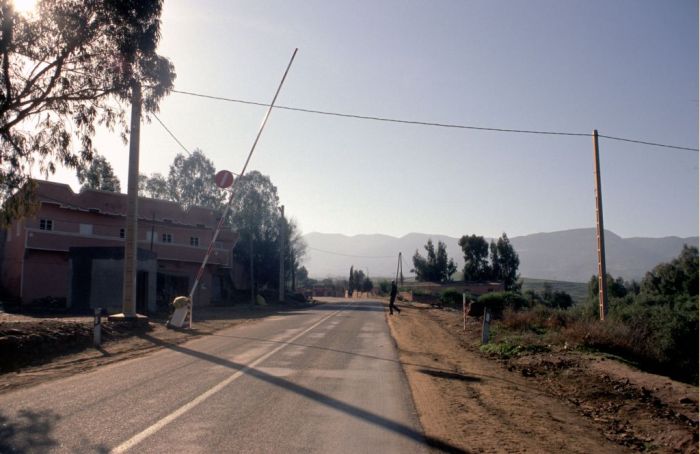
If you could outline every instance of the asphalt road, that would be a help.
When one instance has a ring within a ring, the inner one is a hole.
[[[173,453],[220,452],[285,452],[410,453],[428,450],[380,303],[338,300],[334,302],[273,316],[261,321],[229,329],[177,346],[169,346],[153,354],[0,396],[0,452],[164,452]]]

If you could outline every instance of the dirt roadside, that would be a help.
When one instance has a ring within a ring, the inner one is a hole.
[[[171,344],[179,344],[227,328],[246,323],[250,323],[278,313],[290,311],[309,306],[309,303],[283,305],[220,307],[202,308],[196,312],[192,330],[175,330],[166,328],[163,320],[153,319],[148,326],[135,332],[106,324],[103,328],[103,345],[99,348],[91,347],[93,317],[36,317],[0,312],[0,341],[9,337],[17,337],[17,333],[32,333],[23,337],[28,340],[41,334],[45,337],[44,343],[50,342],[65,344],[67,340],[73,341],[73,345],[57,350],[42,348],[29,363],[24,361],[20,367],[13,367],[11,371],[0,374],[0,394],[22,387],[26,387],[88,371],[101,366],[141,356],[162,348],[149,339],[154,339]],[[3,331],[13,334],[3,336]],[[141,334],[148,333],[148,339]]]
[[[432,308],[428,305],[415,303],[403,305],[400,315],[387,316],[390,328],[399,350],[400,359],[407,375],[420,420],[427,435],[469,452],[561,452],[592,453],[645,451],[698,453],[698,388],[655,375],[643,373],[623,364],[600,356],[571,352],[532,354],[507,360],[494,360],[479,352],[481,323],[479,319],[468,318],[467,331],[463,332],[461,312]]]

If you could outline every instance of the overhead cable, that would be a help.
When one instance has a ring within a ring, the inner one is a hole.
[[[171,131],[160,119],[154,112],[153,114],[153,116],[168,133],[178,144],[185,151],[187,155],[191,155],[191,153],[177,138]]]
[[[627,142],[640,144],[652,146],[661,147],[680,150],[693,151],[700,151],[696,148],[684,147],[657,143],[631,139],[617,137],[599,134],[598,137],[607,139]]]
[[[273,107],[278,109],[323,115],[394,123],[459,129],[526,134],[552,135],[561,136],[592,137],[591,133],[521,129],[501,128],[433,122],[408,120],[374,116],[360,115],[293,107],[277,105]],[[177,90],[173,89],[172,92],[185,95],[228,102],[265,107],[269,107],[269,104],[239,99],[204,94],[181,90]],[[628,142],[651,146],[688,151],[700,151],[696,148],[684,147],[639,140],[622,138],[618,137],[599,134],[599,137],[608,139]]]
[[[591,133],[584,133],[530,130],[484,127],[465,125],[397,119],[384,117],[360,115],[334,112],[311,109],[292,107],[278,105],[274,107],[278,109],[333,116],[369,120],[407,124],[426,126],[431,126],[451,128],[503,132],[533,134],[557,135],[568,136],[591,136]],[[268,104],[244,100],[208,95],[186,91],[178,90],[173,90],[171,92],[192,96],[229,102],[268,107]]]

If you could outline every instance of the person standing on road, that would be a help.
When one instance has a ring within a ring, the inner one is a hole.
[[[394,309],[399,313],[400,313],[400,309],[394,304],[397,294],[397,286],[395,282],[396,281],[392,281],[391,287],[390,298],[390,302],[389,307],[390,311],[390,315],[393,315],[393,311]]]

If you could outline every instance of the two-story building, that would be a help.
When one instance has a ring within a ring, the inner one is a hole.
[[[5,230],[1,248],[0,283],[6,295],[20,299],[25,304],[45,297],[66,298],[68,306],[77,309],[92,307],[116,307],[121,300],[123,276],[123,256],[127,194],[86,189],[76,194],[69,185],[37,180],[37,194],[40,205],[36,217],[15,221]],[[139,259],[137,292],[141,310],[164,309],[174,296],[188,293],[212,239],[220,214],[212,209],[194,206],[185,211],[175,202],[140,197],[138,203],[138,237]],[[231,283],[232,250],[239,236],[229,229],[222,229],[215,243],[195,298],[198,305],[206,305],[226,298],[226,292]]]

